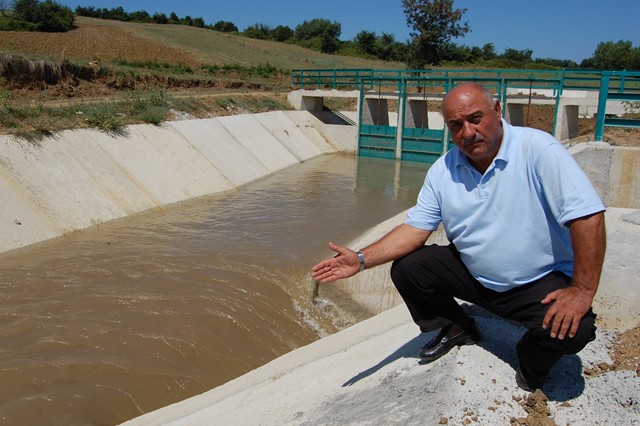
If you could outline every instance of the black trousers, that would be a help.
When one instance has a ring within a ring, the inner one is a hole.
[[[453,297],[481,306],[497,316],[518,322],[525,326],[528,330],[517,345],[518,359],[521,370],[526,378],[539,379],[545,377],[562,356],[579,352],[584,346],[595,338],[595,314],[591,310],[583,317],[576,335],[572,338],[566,337],[562,340],[550,337],[550,330],[542,329],[542,321],[550,305],[544,305],[540,303],[548,293],[569,286],[571,279],[563,273],[555,272],[529,284],[504,292],[497,292],[486,288],[473,277],[461,260],[454,244],[447,246],[432,245],[423,247],[394,262],[391,269],[391,277],[397,289],[404,300],[415,322],[423,332],[432,331],[452,323],[465,327],[471,324],[472,320]]]

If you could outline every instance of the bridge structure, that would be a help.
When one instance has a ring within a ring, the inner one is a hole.
[[[640,71],[620,71],[569,69],[555,70],[479,70],[475,69],[429,70],[316,69],[292,71],[292,86],[295,90],[289,94],[289,99],[296,109],[319,111],[324,110],[324,97],[349,97],[358,99],[357,116],[358,136],[358,155],[415,161],[432,162],[449,149],[451,141],[439,112],[442,98],[452,88],[464,82],[476,82],[487,87],[501,103],[503,117],[513,125],[528,125],[530,105],[550,105],[554,108],[552,134],[561,141],[577,137],[579,132],[578,122],[579,116],[596,116],[596,131],[593,140],[602,141],[605,126],[640,127],[640,118],[620,118],[640,100]]]

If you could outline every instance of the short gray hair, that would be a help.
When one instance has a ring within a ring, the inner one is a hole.
[[[445,96],[442,103],[441,107],[442,111],[441,112],[444,117],[444,103],[450,91],[458,87],[467,85],[473,87],[482,93],[486,100],[490,108],[493,108],[495,100],[493,95],[488,89],[488,88],[479,83],[475,82],[465,82],[460,84],[453,87]]]

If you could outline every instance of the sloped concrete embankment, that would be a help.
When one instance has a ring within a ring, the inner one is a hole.
[[[75,130],[62,132],[35,142],[11,136],[0,136],[0,243],[0,252],[10,251],[98,224],[182,201],[212,194],[235,190],[245,184],[322,154],[355,151],[356,127],[326,125],[306,111],[274,112],[196,120],[168,122],[160,126],[138,125],[128,127],[123,135],[116,136],[93,130]]]

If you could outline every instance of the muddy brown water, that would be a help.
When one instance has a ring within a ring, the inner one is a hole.
[[[0,420],[4,425],[115,424],[208,390],[333,331],[331,321],[315,309],[310,296],[309,267],[328,254],[327,240],[345,244],[376,224],[413,205],[426,171],[426,165],[337,155],[318,158],[293,167],[242,188],[239,192],[205,198],[100,226],[0,257]]]

